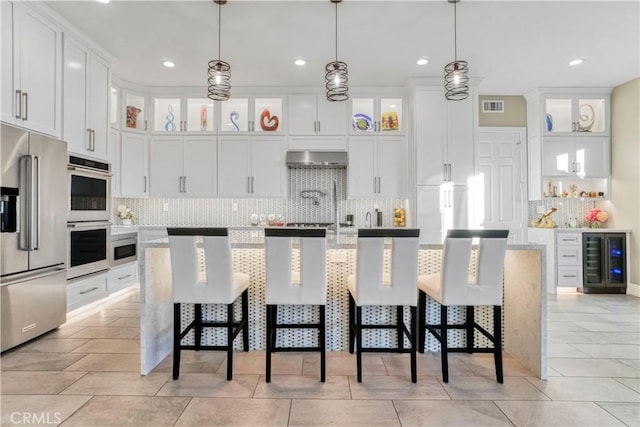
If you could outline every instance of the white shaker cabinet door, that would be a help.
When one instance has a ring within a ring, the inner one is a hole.
[[[217,189],[217,147],[216,138],[212,136],[185,137],[183,146],[184,152],[183,190],[186,195],[193,197],[212,197],[216,195]]]
[[[218,143],[218,195],[221,197],[248,197],[250,194],[250,138],[246,137],[220,136]]]
[[[109,111],[110,83],[110,68],[108,64],[96,55],[92,54],[89,59],[89,84],[88,89],[90,101],[87,110],[90,127],[93,131],[92,156],[104,159],[108,158]]]
[[[152,138],[150,144],[150,174],[149,191],[152,196],[178,196],[182,195],[183,155],[183,145],[181,137],[167,137],[163,136]]]
[[[348,177],[348,193],[350,198],[361,198],[376,197],[377,193],[377,179],[375,163],[376,159],[376,137],[352,137],[349,143],[349,165],[347,169]]]
[[[69,151],[82,155],[90,154],[91,145],[89,131],[90,124],[87,119],[87,96],[89,52],[69,37],[65,37],[64,50],[64,77],[63,104],[64,108],[63,121],[63,139],[67,141]]]
[[[14,85],[13,64],[13,3],[6,1],[0,1],[0,16],[1,20],[0,31],[1,57],[0,61],[1,85],[0,96],[1,102],[0,106],[1,120],[8,123],[16,123],[16,108],[17,100]]]
[[[316,95],[289,95],[288,99],[289,107],[289,118],[288,123],[290,135],[313,135],[316,133],[317,125],[317,114]]]
[[[406,175],[403,158],[404,140],[401,138],[379,137],[377,147],[377,166],[378,188],[378,197],[399,198],[403,196],[405,192],[404,177]]]
[[[121,184],[121,196],[147,197],[149,193],[148,158],[148,146],[147,137],[143,135],[129,132],[122,132],[121,137],[121,151],[120,162]]]
[[[442,90],[428,89],[416,90],[416,97],[415,101],[416,107],[415,116],[416,138],[416,163],[417,185],[437,185],[444,181],[446,174],[446,156],[447,122],[447,111]]]
[[[284,142],[282,138],[255,137],[252,141],[251,148],[252,153],[251,190],[253,195],[257,197],[285,197],[285,175],[286,169],[284,155]]]
[[[324,96],[318,96],[317,102],[318,114],[317,112],[318,128],[317,133],[323,135],[344,135],[346,132],[346,102],[328,102]]]

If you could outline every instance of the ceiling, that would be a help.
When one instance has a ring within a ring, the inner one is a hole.
[[[537,87],[612,87],[640,76],[640,1],[499,1],[463,0],[458,5],[458,58],[469,62],[470,76],[480,78],[479,92],[485,94],[522,94]],[[147,86],[205,86],[208,60],[217,58],[218,27],[217,6],[211,1],[116,1],[106,4],[86,1],[50,1],[46,3],[113,56],[113,74],[123,80]],[[335,59],[335,6],[328,0],[253,1],[231,0],[222,9],[222,59],[232,64],[232,86],[323,86],[325,64]],[[338,59],[348,63],[350,86],[402,86],[411,77],[442,77],[444,65],[454,59],[453,5],[444,0],[384,1],[344,0],[338,7]],[[570,67],[568,61],[578,57],[587,59],[582,65]],[[169,70],[160,64],[166,58],[176,62],[175,68]],[[298,67],[292,63],[299,55],[306,59],[306,66]],[[420,56],[430,60],[426,66],[415,65]]]

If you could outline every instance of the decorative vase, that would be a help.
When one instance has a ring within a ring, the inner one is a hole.
[[[132,220],[130,219],[122,219],[122,225],[132,225]]]
[[[600,228],[600,223],[596,221],[589,223],[589,228],[596,229]]]

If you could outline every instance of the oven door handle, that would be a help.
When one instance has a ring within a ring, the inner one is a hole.
[[[71,223],[67,223],[67,228],[106,228],[112,225],[114,225],[109,221],[100,221],[98,222],[85,222]]]
[[[75,165],[68,165],[67,168],[68,171],[73,171],[86,172],[96,175],[94,176],[105,177],[111,177],[114,175],[110,173],[86,167],[79,166]]]

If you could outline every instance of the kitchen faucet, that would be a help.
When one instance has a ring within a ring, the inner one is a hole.
[[[372,215],[370,211],[368,211],[365,216],[365,226],[366,228],[368,224],[368,228],[372,228]]]

